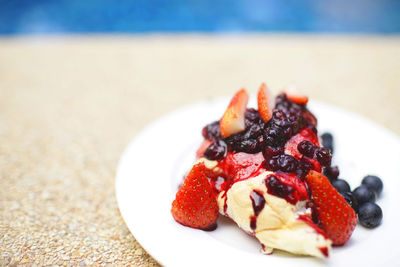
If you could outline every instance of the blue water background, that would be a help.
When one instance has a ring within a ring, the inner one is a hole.
[[[400,33],[400,0],[273,0],[267,1],[253,0],[145,0],[11,0],[0,0],[0,34],[73,33],[135,33],[158,32],[306,32],[373,33]]]

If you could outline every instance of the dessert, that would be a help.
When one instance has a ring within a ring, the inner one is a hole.
[[[197,152],[197,161],[186,177],[184,183],[179,189],[172,204],[171,212],[174,219],[183,225],[198,229],[215,230],[218,213],[231,219],[243,230],[260,241],[263,253],[269,254],[278,249],[301,255],[309,255],[322,258],[328,256],[332,245],[342,245],[350,238],[357,224],[357,216],[355,210],[357,200],[352,194],[348,185],[344,180],[338,179],[339,171],[337,166],[331,166],[333,143],[333,136],[325,135],[323,140],[330,148],[321,147],[317,133],[317,119],[307,108],[308,97],[284,92],[274,98],[266,85],[262,84],[257,93],[257,109],[247,107],[249,97],[245,89],[239,90],[233,97],[221,119],[204,127],[202,133],[204,140]],[[369,225],[379,225],[379,216],[364,216]],[[365,184],[377,191],[381,190],[378,183],[370,178]],[[362,210],[366,213],[377,208],[366,207]]]

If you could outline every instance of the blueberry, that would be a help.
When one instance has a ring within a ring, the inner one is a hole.
[[[333,137],[331,133],[325,132],[327,133],[322,134],[321,139],[322,137],[322,145],[323,147],[331,150],[331,153],[333,153]]]
[[[282,132],[281,128],[277,127],[268,127],[265,132],[265,140],[268,145],[274,146],[282,144],[284,140],[282,134]]]
[[[287,185],[283,183],[277,178],[275,176],[271,176],[267,178],[264,181],[267,187],[269,192],[274,195],[281,197],[286,197],[291,194],[293,193],[293,187],[289,185]]]
[[[205,139],[214,140],[220,138],[220,128],[219,121],[215,121],[215,122],[209,124],[205,126],[202,130],[202,134]]]
[[[338,166],[331,166],[329,167],[325,167],[323,173],[326,176],[332,181],[336,179],[339,175],[339,170]]]
[[[332,185],[336,188],[339,193],[343,194],[347,192],[350,192],[351,190],[349,185],[345,180],[341,179],[337,179],[332,181]]]
[[[274,156],[276,157],[267,158],[264,162],[264,167],[268,170],[272,171],[276,171],[279,170],[278,158],[277,157],[279,156]]]
[[[330,152],[329,149],[325,148],[318,148],[316,151],[316,158],[319,162],[321,165],[326,166],[330,166],[332,157]]]
[[[255,138],[256,138],[261,135],[262,135],[263,131],[260,126],[261,125],[256,124],[252,124],[254,125],[251,125],[244,135],[244,139]]]
[[[265,158],[270,158],[268,157],[276,156],[283,153],[284,151],[284,147],[280,146],[278,147],[266,146],[264,150],[263,149],[263,154]]]
[[[293,130],[291,126],[289,125],[284,125],[286,126],[282,127],[282,133],[286,139],[290,139],[290,138],[293,134]]]
[[[367,186],[363,185],[362,185],[358,187],[352,192],[354,197],[356,198],[360,206],[361,204],[368,202],[374,202],[375,200],[375,194],[371,191],[369,190]]]
[[[374,228],[380,224],[382,220],[383,215],[382,210],[377,204],[370,202],[366,202],[359,207],[358,216],[360,224],[368,228]]]
[[[297,160],[293,157],[289,155],[283,154],[279,156],[278,157],[278,161],[279,169],[284,172],[295,172],[297,168]]]
[[[314,144],[306,140],[304,140],[300,142],[297,147],[300,153],[308,157],[312,158],[315,150],[315,148]]]
[[[246,133],[239,133],[234,135],[230,136],[224,140],[227,144],[231,150],[238,152],[255,153],[260,152],[260,146],[258,142],[258,138],[256,139],[249,138],[245,138]]]
[[[277,103],[275,104],[279,104],[287,101],[287,98],[285,93],[280,93],[276,98],[275,102]]]
[[[256,140],[258,144],[259,147],[262,148],[264,147],[264,137],[265,136],[261,135],[257,137]]]
[[[237,149],[239,151],[245,152],[248,153],[254,153],[259,152],[258,144],[256,140],[254,139],[246,139],[248,140],[244,140],[238,144]]]
[[[302,159],[298,162],[298,166],[296,172],[296,173],[300,179],[300,180],[304,180],[306,176],[312,168],[312,164],[307,161],[303,159]]]
[[[376,176],[372,175],[367,175],[369,176],[364,177],[362,181],[362,185],[364,185],[368,187],[369,189],[375,193],[377,197],[379,196],[382,191],[383,187],[383,184],[380,178]]]
[[[287,120],[285,112],[279,109],[275,109],[273,112],[273,120],[274,124],[278,126],[282,126],[286,125],[286,120]]]
[[[213,160],[217,160],[225,158],[227,151],[227,146],[224,141],[220,140],[216,141],[214,141],[207,149],[204,153],[204,156],[208,159]]]
[[[250,121],[253,122],[258,122],[260,119],[260,115],[258,111],[256,109],[252,108],[247,108],[249,109],[246,109],[245,115],[245,119]]]
[[[353,195],[351,192],[344,192],[346,193],[342,193],[342,195],[347,202],[353,209],[356,212],[358,212],[358,204],[357,200]]]
[[[297,133],[300,129],[302,123],[302,119],[301,114],[300,112],[290,112],[288,116],[288,120],[291,126],[292,132],[293,134]]]

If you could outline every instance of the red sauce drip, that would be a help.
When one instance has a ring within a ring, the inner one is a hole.
[[[224,199],[224,212],[226,215],[227,207],[227,192],[234,182],[247,179],[259,173],[261,169],[266,170],[261,166],[264,158],[261,152],[256,154],[250,154],[242,152],[234,153],[229,151],[224,159],[218,161],[217,167],[223,171],[221,172],[216,172],[212,169],[206,170],[206,174],[209,179],[210,183],[214,190],[216,194],[223,192],[222,198]]]
[[[265,205],[265,199],[262,192],[261,192],[257,190],[253,190],[250,194],[250,199],[251,199],[254,212],[254,216],[251,216],[250,219],[250,228],[253,230],[255,230],[257,226],[257,218],[259,214],[263,209]]]
[[[304,221],[306,223],[316,231],[314,232],[318,232],[317,233],[322,235],[326,238],[329,238],[326,235],[326,234],[322,229],[318,227],[318,225],[314,223],[311,217],[311,216],[305,214],[301,214],[298,219]]]
[[[254,231],[256,229],[257,225],[257,217],[255,216],[250,216],[250,228]]]
[[[328,249],[327,247],[320,247],[319,249],[325,257],[328,257],[329,256]]]
[[[226,174],[222,173],[217,173],[212,170],[206,170],[206,174],[209,179],[209,181],[216,194],[217,194],[222,191],[225,191],[230,188],[233,182],[232,178],[228,177]]]
[[[250,194],[250,199],[251,199],[254,212],[255,216],[258,216],[260,212],[261,212],[265,205],[265,199],[262,192],[261,192],[257,190],[253,190]]]

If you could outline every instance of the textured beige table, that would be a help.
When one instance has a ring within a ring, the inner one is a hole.
[[[314,99],[333,104],[361,114],[400,134],[400,37],[298,36],[217,36],[69,37],[0,39],[0,265],[108,265],[129,265],[146,266],[157,264],[140,246],[129,232],[119,212],[114,191],[114,179],[118,160],[126,145],[146,124],[172,110],[202,99],[223,95],[230,95],[242,85],[254,93],[261,81],[266,81],[275,91],[288,84],[295,84]]]

